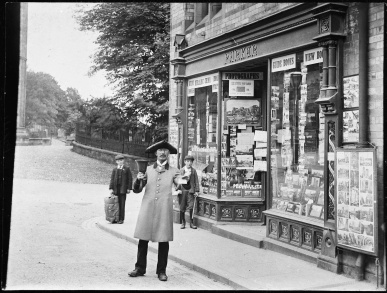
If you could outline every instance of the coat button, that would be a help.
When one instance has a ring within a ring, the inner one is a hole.
[[[158,198],[155,198],[156,201]]]
[[[157,185],[158,188],[160,185]]]

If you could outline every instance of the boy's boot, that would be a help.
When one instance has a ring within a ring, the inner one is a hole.
[[[197,225],[196,227],[193,223],[193,215],[192,217],[193,213],[193,211],[191,208],[190,213],[190,228],[195,229],[197,229]]]
[[[180,217],[181,227],[179,228],[184,229],[185,227],[186,222],[185,219],[185,213],[180,211]]]

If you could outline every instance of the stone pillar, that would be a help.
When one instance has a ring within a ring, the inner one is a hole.
[[[18,98],[17,123],[16,144],[23,144],[28,142],[28,136],[27,132],[25,128],[25,120],[26,98],[26,72],[27,50],[27,36],[28,14],[28,5],[25,1],[20,4],[20,47],[19,70],[19,75]]]

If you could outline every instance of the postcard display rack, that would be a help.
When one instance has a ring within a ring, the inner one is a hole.
[[[300,86],[300,98],[296,104],[294,95],[290,96],[293,89],[290,85],[290,72],[283,73],[283,85],[279,85],[282,76],[278,76],[278,84],[271,86],[271,180],[273,198],[271,208],[278,211],[321,220],[321,222],[324,218],[324,173],[323,169],[324,149],[324,118],[314,101],[318,96],[318,92],[321,85],[318,80],[319,71],[308,72],[308,67],[301,63],[302,80]],[[307,74],[314,75],[315,84],[307,84]],[[299,128],[293,127],[297,124]]]
[[[378,225],[377,218],[376,157],[376,149],[358,149],[340,148],[335,151],[336,173],[337,185],[335,197],[335,205],[337,208],[336,225],[337,237],[337,245],[344,248],[376,256],[378,247],[377,230]]]
[[[224,98],[224,120],[221,147],[221,196],[229,198],[253,198],[264,201],[265,197],[262,187],[262,172],[267,172],[267,164],[266,160],[267,152],[267,132],[262,130],[262,99],[254,96],[254,80],[229,80],[229,91],[232,96]]]

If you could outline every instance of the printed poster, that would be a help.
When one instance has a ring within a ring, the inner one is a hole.
[[[376,169],[374,158],[376,157],[374,150],[363,151],[359,150],[341,149],[336,151],[336,177],[337,183],[336,198],[337,216],[336,214],[337,236],[337,242],[339,246],[373,255],[377,255],[377,241],[376,198],[376,178],[374,173]]]

